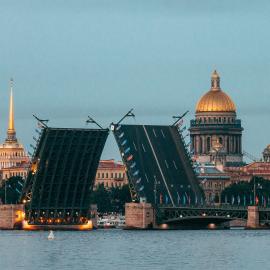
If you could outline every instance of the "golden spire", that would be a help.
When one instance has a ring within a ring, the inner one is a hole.
[[[10,82],[10,96],[9,113],[9,117],[8,130],[11,131],[15,131],[14,124],[14,111],[13,94],[13,79],[11,79]]]
[[[213,73],[212,72],[211,81],[211,89],[212,91],[216,91],[220,90],[220,79],[219,75],[215,69]]]
[[[14,122],[14,110],[13,93],[13,82],[14,82],[12,78],[10,80],[10,95],[9,112],[9,117],[8,126],[7,137],[6,141],[12,142],[16,142],[17,141],[16,136],[16,134]]]

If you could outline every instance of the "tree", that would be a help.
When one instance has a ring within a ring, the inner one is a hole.
[[[3,181],[0,190],[0,198],[2,203],[10,204],[14,204],[18,203],[20,198],[23,185],[24,181],[22,177],[18,176],[13,176],[8,179]]]
[[[128,184],[121,187],[113,187],[109,189],[105,189],[104,185],[99,185],[96,190],[93,191],[91,195],[91,203],[93,204],[97,204],[98,212],[102,213],[111,212],[124,212],[124,206],[126,202],[130,202],[131,198]]]
[[[254,185],[255,187],[256,204],[261,206],[265,206],[270,205],[270,181],[263,178],[255,176],[248,182],[244,181],[238,182],[240,183],[235,183],[229,186],[222,191],[221,198],[223,203],[229,203],[233,205],[254,205]]]
[[[96,190],[93,191],[91,195],[91,204],[97,204],[98,212],[104,213],[107,212],[111,212],[112,210],[110,198],[110,194],[109,190],[106,189],[103,184],[101,185],[99,185]]]

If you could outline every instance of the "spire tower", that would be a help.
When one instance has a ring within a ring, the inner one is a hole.
[[[13,84],[14,82],[12,78],[10,81],[10,95],[9,112],[9,117],[8,126],[6,142],[17,142],[15,127],[14,122],[14,110],[13,93]]]

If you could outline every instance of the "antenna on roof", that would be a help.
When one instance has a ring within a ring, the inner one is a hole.
[[[131,117],[135,118],[135,114],[131,111],[135,110],[133,108],[129,110],[117,123],[118,126],[126,117]]]
[[[86,120],[86,124],[93,123],[97,125],[100,129],[103,129],[103,127],[95,121],[92,117],[88,116],[88,119]]]
[[[49,121],[49,119],[41,119],[37,117],[37,116],[33,114],[33,116],[38,122],[39,127],[43,128],[47,128],[48,127],[47,124]]]
[[[177,119],[173,124],[173,126],[175,126],[179,124],[182,119],[189,111],[188,110],[180,116],[174,116],[171,118],[176,119]]]

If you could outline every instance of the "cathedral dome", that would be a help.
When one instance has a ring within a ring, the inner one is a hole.
[[[236,112],[236,107],[234,103],[230,97],[224,92],[221,90],[220,85],[220,78],[217,72],[215,71],[214,71],[211,78],[211,88],[206,94],[202,96],[196,106],[196,113],[205,112]]]

